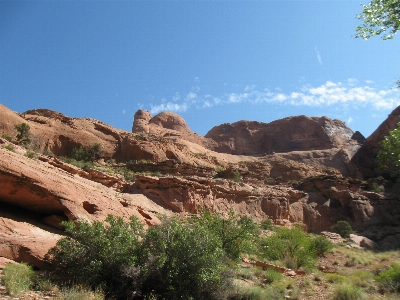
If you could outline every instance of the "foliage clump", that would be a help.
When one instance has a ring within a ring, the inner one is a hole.
[[[283,261],[287,268],[296,269],[302,267],[313,267],[317,257],[322,255],[332,247],[331,243],[323,237],[319,238],[314,238],[309,235],[299,226],[295,226],[294,228],[290,229],[282,227],[275,228],[275,234],[269,237],[262,243],[264,255],[266,258],[272,261]],[[321,238],[325,239],[327,241],[323,241]]]
[[[91,224],[86,221],[81,221],[76,225],[71,221],[62,223],[70,237],[60,239],[55,246],[47,253],[47,258],[51,263],[54,268],[55,273],[59,275],[62,279],[66,276],[72,278],[81,284],[92,286],[106,286],[107,290],[116,293],[126,284],[121,279],[121,267],[128,265],[136,265],[138,259],[139,239],[142,234],[142,225],[136,218],[132,217],[130,223],[124,222],[121,218],[117,218],[110,215],[106,218],[107,226],[100,221],[95,221]]]
[[[218,236],[222,244],[221,245],[227,256],[233,259],[239,259],[241,251],[243,251],[256,233],[257,227],[251,218],[247,217],[241,217],[237,215],[231,210],[226,218],[217,213],[212,213],[206,210],[202,210],[199,217],[194,217],[195,222],[208,229],[208,231]]]
[[[356,17],[363,22],[362,26],[357,26],[356,31],[357,33],[355,37],[366,39],[368,39],[373,36],[377,36],[382,35],[382,40],[393,39],[394,36],[400,28],[400,2],[397,0],[372,0],[367,5],[363,5],[363,10],[361,14]]]
[[[101,153],[101,147],[102,147],[100,143],[94,143],[93,145],[88,148],[84,148],[83,146],[73,148],[73,149],[70,156],[71,158],[76,160],[77,161],[91,162],[100,157]]]
[[[341,220],[331,227],[332,232],[337,233],[343,238],[348,238],[351,236],[349,235],[353,233],[353,230],[350,224],[346,221]]]
[[[31,142],[30,135],[30,127],[29,125],[25,123],[21,123],[14,126],[18,133],[16,137],[17,141],[23,144],[23,145],[27,145]]]
[[[392,176],[398,180],[400,179],[400,123],[398,123],[396,129],[390,130],[388,135],[381,142],[381,149],[378,153],[378,159],[380,168],[384,169],[388,168],[392,170]]]
[[[400,292],[400,265],[398,264],[394,264],[393,266],[382,272],[378,274],[375,279],[378,281],[383,291],[388,292]]]
[[[14,296],[17,296],[27,291],[33,286],[35,274],[31,266],[24,263],[18,264],[14,264],[10,263],[5,266],[4,271],[3,269],[4,274],[3,278],[7,292]]]
[[[12,141],[13,137],[7,134],[3,134],[0,136],[10,142]]]
[[[366,299],[365,295],[359,287],[354,286],[347,283],[343,283],[338,285],[337,285],[334,290],[332,296],[332,300],[361,300]]]
[[[231,283],[232,272],[226,271],[225,264],[227,257],[237,258],[246,240],[256,227],[249,218],[240,218],[232,213],[226,218],[205,211],[199,216],[194,216],[187,219],[172,218],[163,220],[162,224],[144,231],[136,218],[132,218],[129,224],[118,218],[108,216],[106,225],[95,220],[92,224],[82,221],[77,223],[69,222],[63,223],[70,237],[60,239],[54,248],[49,251],[47,258],[60,280],[72,278],[79,284],[95,287],[104,287],[106,293],[122,299],[129,299],[153,296],[157,299],[226,299]]]

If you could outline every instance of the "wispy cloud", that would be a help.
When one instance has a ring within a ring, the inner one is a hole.
[[[205,95],[201,95],[199,91],[191,91],[183,97],[173,96],[170,102],[164,99],[161,104],[150,104],[150,111],[153,115],[163,111],[183,112],[191,108],[208,108],[221,105],[244,103],[253,104],[257,103],[276,104],[296,106],[321,107],[328,106],[344,106],[353,105],[354,107],[369,106],[379,110],[386,110],[393,109],[400,104],[400,90],[391,88],[384,89],[380,89],[370,84],[365,83],[360,85],[356,79],[350,79],[345,82],[336,82],[328,81],[319,86],[303,85],[299,90],[290,92],[276,91],[270,91],[269,89],[259,90],[253,85],[245,87],[242,93],[227,93],[220,96]]]
[[[320,54],[316,46],[315,49],[317,55],[317,59],[320,65],[324,64],[322,63],[322,59]]]

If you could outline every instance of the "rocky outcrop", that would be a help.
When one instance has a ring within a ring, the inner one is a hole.
[[[133,133],[149,134],[153,134],[159,136],[171,139],[181,139],[189,141],[205,147],[210,148],[215,142],[211,140],[192,132],[184,119],[180,116],[174,113],[170,112],[163,112],[153,117],[151,115],[148,111],[140,110],[135,113],[134,118],[132,129]]]
[[[266,218],[272,219],[277,224],[284,224],[286,219],[289,223],[304,223],[309,232],[319,232],[328,230],[339,220],[347,220],[356,230],[384,224],[400,224],[400,210],[392,207],[399,207],[400,198],[386,199],[383,195],[370,191],[360,191],[362,181],[346,178],[336,175],[323,175],[309,178],[292,187],[279,185],[263,186],[258,184],[244,183],[238,183],[228,180],[212,180],[196,177],[154,177],[142,175],[138,177],[133,187],[138,190],[158,204],[177,213],[197,213],[199,209],[203,207],[209,210],[227,213],[231,209],[241,215],[248,215],[258,222]]]
[[[283,119],[268,123],[264,123],[252,121],[241,121],[231,124],[223,124],[215,127],[208,132],[205,137],[213,140],[218,144],[212,150],[220,152],[245,155],[259,155],[265,153],[298,151],[317,150],[339,148],[349,143],[354,145],[358,142],[352,139],[354,133],[341,121],[337,120],[332,120],[326,117],[317,118],[315,117],[298,116]],[[359,140],[359,135],[355,137]]]
[[[0,249],[0,256],[19,261],[26,261],[39,268],[44,266],[43,257],[46,252],[57,240],[62,232],[51,228],[60,229],[59,223],[63,220],[75,220],[79,219],[103,221],[110,214],[121,217],[127,220],[134,215],[145,224],[151,225],[160,223],[155,213],[168,214],[170,213],[141,194],[121,194],[103,185],[81,177],[77,174],[73,174],[36,159],[32,159],[0,147],[0,204],[2,205],[0,217],[0,240],[2,241]],[[35,215],[35,221],[28,222],[27,215]],[[49,223],[52,227],[44,226]]]
[[[368,137],[363,145],[357,152],[352,159],[352,163],[357,166],[362,174],[367,178],[377,177],[384,174],[388,178],[390,178],[390,170],[380,170],[378,162],[376,158],[378,153],[380,149],[380,144],[384,137],[388,135],[390,130],[397,128],[397,125],[400,121],[400,106],[399,106],[389,114],[388,118]]]
[[[116,161],[125,162],[137,160],[147,160],[157,162],[164,161],[168,159],[176,159],[184,162],[191,163],[202,160],[194,157],[191,153],[190,147],[184,146],[180,141],[169,137],[167,133],[168,138],[159,135],[149,134],[135,134],[114,128],[102,122],[88,118],[70,118],[60,113],[45,109],[30,110],[22,114],[18,114],[10,110],[6,107],[0,104],[0,135],[6,134],[14,137],[18,134],[13,126],[23,123],[27,123],[30,127],[32,146],[36,151],[57,156],[69,156],[74,148],[81,146],[88,148],[96,143],[101,144],[101,156],[106,159],[115,159]],[[159,116],[154,121],[154,123],[177,128],[182,125],[182,119],[178,122]],[[143,124],[146,117],[145,111],[140,115],[138,123]],[[203,138],[190,132],[186,136],[192,136],[194,140]],[[162,128],[152,123],[150,127]],[[175,130],[167,129],[172,132],[178,132]]]

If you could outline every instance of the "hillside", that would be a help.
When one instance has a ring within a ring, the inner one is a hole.
[[[121,131],[97,120],[73,118],[45,109],[37,109],[18,114],[0,105],[0,135],[16,137],[15,125],[25,123],[30,126],[31,144],[28,150],[20,145],[12,144],[4,138],[0,139],[0,171],[1,239],[0,256],[17,261],[26,261],[39,268],[45,267],[44,255],[63,233],[60,221],[65,220],[104,220],[109,213],[126,219],[136,215],[147,227],[159,223],[158,215],[179,215],[196,214],[202,207],[225,214],[232,209],[238,214],[248,216],[258,222],[268,218],[278,225],[301,223],[311,232],[318,233],[328,229],[339,220],[346,220],[363,235],[372,239],[385,249],[400,247],[400,225],[399,186],[381,177],[369,178],[373,158],[367,149],[373,148],[394,125],[393,116],[399,114],[398,107],[382,125],[385,130],[379,130],[365,140],[360,133],[353,133],[342,121],[303,116],[292,117],[268,123],[244,121],[216,126],[203,137],[192,132],[184,119],[174,113],[162,113],[153,117],[146,111],[137,111],[131,132]],[[61,158],[70,155],[73,149],[80,146],[87,148],[97,143],[101,145],[101,155],[91,167],[83,170],[65,162]]]

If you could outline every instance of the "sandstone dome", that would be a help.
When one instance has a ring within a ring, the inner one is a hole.
[[[182,117],[177,114],[170,112],[162,112],[152,118],[149,123],[152,124],[168,129],[184,132],[190,131],[190,130],[186,122]]]

